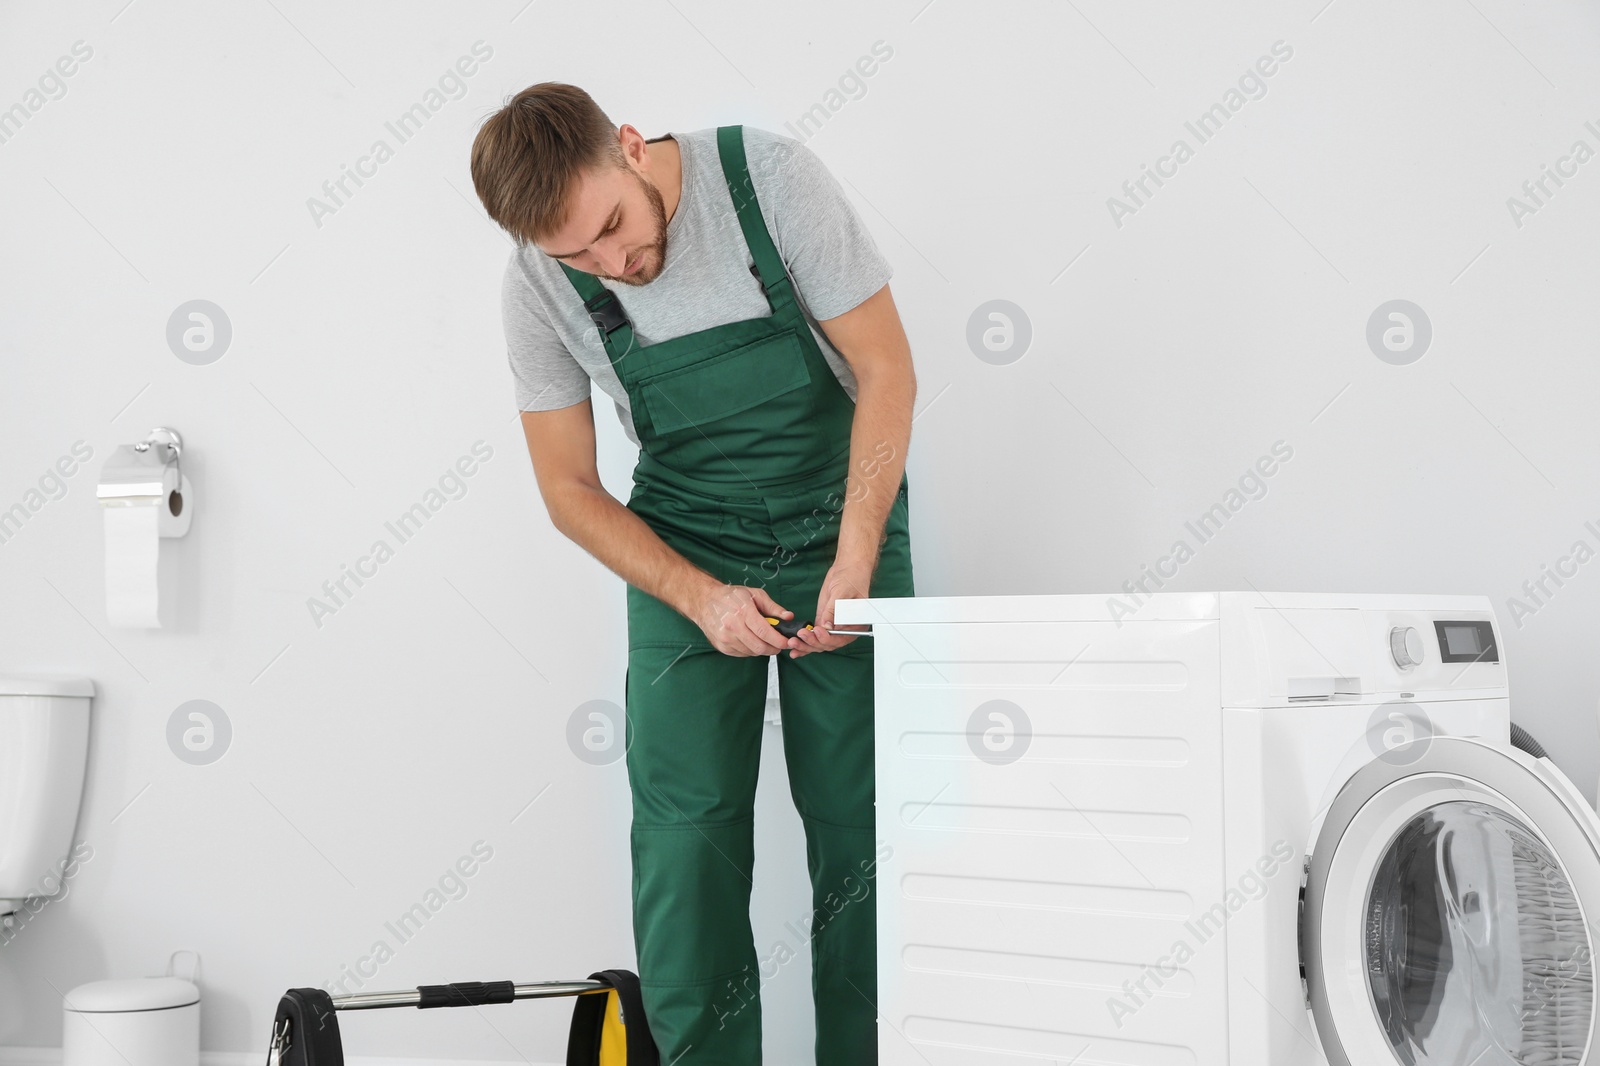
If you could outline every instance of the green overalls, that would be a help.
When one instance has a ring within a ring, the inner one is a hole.
[[[761,1062],[759,990],[763,979],[811,942],[817,1062],[837,1066],[877,1062],[872,640],[864,637],[839,650],[778,659],[784,748],[794,801],[805,828],[814,911],[758,960],[749,919],[753,858],[752,822],[769,659],[722,655],[696,625],[655,597],[627,587],[626,757],[632,796],[633,925],[647,1017],[665,1064],[749,1066]],[[772,313],[639,347],[616,295],[590,275],[562,266],[600,330],[610,359],[628,395],[641,451],[628,504],[672,548],[723,582],[762,588],[800,620],[813,620],[823,577],[833,562],[845,493],[854,405],[823,358],[761,215],[746,164],[741,126],[718,129],[719,157],[744,238]],[[913,595],[905,486],[902,477],[869,593],[876,597]]]

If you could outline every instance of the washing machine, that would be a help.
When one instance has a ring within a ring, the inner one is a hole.
[[[1491,605],[1484,597],[1277,594],[1234,593],[841,600],[838,622],[873,626],[875,652],[879,1058],[887,1066],[1013,1066],[1030,1061],[1093,1066],[1576,1066],[1590,1062],[1596,1016],[1593,947],[1600,908],[1600,823],[1586,800],[1529,736],[1514,727],[1503,646]]]

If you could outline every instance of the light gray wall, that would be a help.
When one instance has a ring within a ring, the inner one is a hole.
[[[1600,562],[1588,562],[1518,625],[1506,603],[1579,541],[1600,549],[1594,305],[1600,161],[1589,161],[1519,224],[1507,202],[1581,140],[1600,150],[1599,12],[1576,0],[1181,4],[808,4],[779,9],[721,3],[245,4],[111,0],[96,4],[8,6],[0,18],[0,106],[9,107],[80,40],[93,52],[1,147],[0,508],[16,503],[79,440],[94,457],[0,549],[0,670],[82,672],[100,685],[81,838],[94,848],[69,889],[0,951],[0,1046],[58,1042],[57,991],[85,980],[156,972],[175,947],[203,953],[207,1048],[257,1051],[282,988],[332,980],[479,840],[494,854],[365,987],[476,979],[554,980],[629,962],[626,774],[575,757],[567,722],[586,700],[622,701],[622,585],[552,529],[538,500],[512,406],[496,301],[507,244],[475,204],[465,154],[478,122],[508,93],[540,79],[575,81],[648,135],[739,121],[784,132],[815,104],[829,116],[807,141],[831,165],[897,268],[893,287],[916,353],[922,394],[909,467],[918,586],[926,594],[1116,590],[1158,559],[1279,440],[1294,453],[1166,587],[1487,593],[1500,609],[1518,716],[1591,793],[1597,769],[1595,624]],[[183,431],[199,506],[191,536],[167,547],[179,624],[156,634],[106,626],[94,478],[105,456],[160,423]],[[352,1052],[558,1061],[567,1007],[357,1017],[344,1026]],[[768,954],[806,910],[800,838],[769,727],[756,898],[759,949]],[[357,558],[479,440],[493,456],[337,613],[314,624],[306,602]],[[771,1062],[804,1061],[808,983],[804,961],[781,968],[766,991]],[[165,339],[169,316],[195,298],[217,303],[233,326],[230,348],[209,366],[180,362]],[[195,698],[220,705],[234,733],[222,760],[195,767],[168,748],[168,718]],[[1434,334],[1420,361],[1391,366],[1368,347],[1368,317],[1395,298],[1421,306]],[[1032,331],[1022,358],[996,366],[968,346],[969,321],[992,299],[1019,306]],[[407,144],[384,128],[481,40],[493,53]],[[1206,144],[1185,129],[1279,41],[1292,53]],[[395,152],[335,213],[314,220],[306,200],[383,138]],[[1119,221],[1107,203],[1182,138],[1195,153]],[[608,408],[600,410],[606,483],[625,493],[632,458]],[[893,54],[860,83],[839,79],[880,40]]]

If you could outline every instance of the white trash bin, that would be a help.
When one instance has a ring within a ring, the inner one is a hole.
[[[173,976],[170,962],[167,976],[91,982],[72,989],[64,998],[64,1033],[62,1066],[199,1066],[199,990],[195,982]]]

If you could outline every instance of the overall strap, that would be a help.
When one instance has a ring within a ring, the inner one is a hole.
[[[720,161],[746,244],[754,260],[754,268],[769,303],[775,313],[779,311],[780,304],[793,305],[792,285],[780,256],[766,227],[748,169],[741,125],[718,127],[717,138]]]
[[[589,316],[599,330],[603,343],[613,367],[636,346],[631,323],[615,293],[603,285],[594,275],[573,269],[564,262],[559,265],[583,301]]]
[[[764,222],[748,168],[740,124],[717,128],[719,158],[746,244],[754,261],[752,269],[774,314],[797,309],[790,279]],[[612,366],[637,347],[630,320],[615,293],[603,285],[595,276],[558,263],[583,301],[587,312],[599,331]]]

